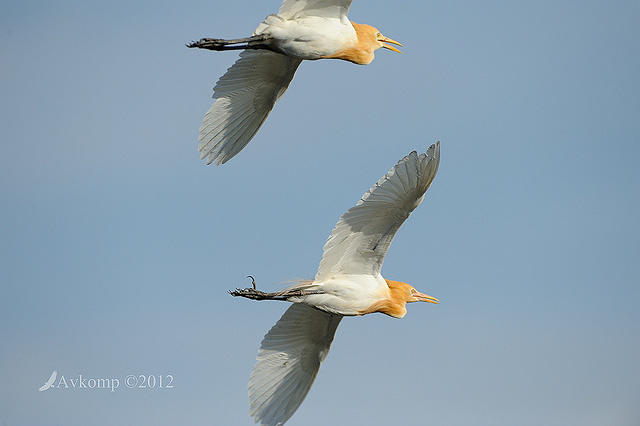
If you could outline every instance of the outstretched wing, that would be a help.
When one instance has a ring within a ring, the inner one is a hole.
[[[422,202],[425,193],[436,175],[440,157],[439,142],[430,146],[426,153],[419,155],[414,151],[400,161],[367,192],[357,204],[342,215],[324,246],[324,253],[314,281],[324,281],[334,275],[345,274],[358,274],[377,275],[380,271],[387,251],[397,231],[413,210]]]
[[[250,376],[249,385],[249,395],[250,415],[262,425],[281,425],[290,418],[305,398],[316,376],[321,363],[327,355],[342,316],[324,312],[303,304],[293,304],[267,334],[263,340],[257,356],[257,362]]]
[[[209,164],[214,161],[219,165],[225,163],[243,149],[253,137],[267,117],[276,102],[288,87],[301,60],[269,51],[257,51],[245,50],[240,54],[240,58],[219,80],[214,89],[214,103],[206,114],[199,132],[199,149],[201,156]]]
[[[346,18],[352,1],[348,0],[284,0],[279,10],[278,15],[286,19],[294,19],[306,16],[318,16],[328,18],[335,18],[339,19]]]

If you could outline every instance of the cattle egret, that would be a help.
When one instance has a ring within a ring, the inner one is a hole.
[[[187,45],[188,47],[215,50],[242,50],[240,58],[219,80],[214,88],[215,101],[204,117],[199,133],[199,151],[207,163],[223,164],[243,149],[257,132],[277,101],[285,92],[302,60],[340,59],[359,64],[369,64],[374,58],[374,51],[381,47],[398,52],[391,44],[402,45],[384,36],[373,26],[351,23],[346,16],[352,0],[284,0],[277,14],[270,15],[260,24],[251,37],[231,40],[205,38]]]
[[[422,293],[406,283],[384,279],[380,272],[386,253],[398,229],[411,213],[422,201],[437,172],[440,154],[438,142],[421,155],[413,152],[401,160],[366,193],[357,204],[342,215],[324,246],[324,253],[314,280],[302,282],[280,292],[267,293],[256,290],[252,276],[253,288],[237,289],[229,294],[256,300],[279,300],[294,302],[264,338],[257,356],[257,362],[249,378],[249,395],[250,415],[263,425],[282,425],[290,418],[302,402],[311,387],[321,363],[327,355],[336,330],[343,316],[353,316],[379,312],[401,319],[406,313],[406,303],[420,301],[438,304],[438,299]]]

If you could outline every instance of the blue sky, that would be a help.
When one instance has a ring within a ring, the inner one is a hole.
[[[204,167],[197,154],[197,131],[217,78],[236,60],[236,53],[191,51],[183,43],[206,36],[235,37],[249,35],[262,19],[279,8],[277,2],[56,2],[24,1],[5,5],[0,20],[0,114],[3,118],[0,152],[0,281],[0,376],[0,425],[249,424],[246,384],[261,339],[286,308],[285,303],[257,303],[228,297],[226,289],[248,286],[245,276],[252,273],[263,290],[279,288],[285,280],[314,277],[325,240],[340,215],[401,157],[441,139],[441,167],[425,201],[400,230],[383,267],[384,277],[408,282],[441,300],[441,305],[412,304],[402,321],[379,315],[345,319],[309,396],[288,424],[521,425],[636,425],[640,420],[640,285],[640,172],[639,2],[635,1],[506,2],[432,1],[397,6],[380,0],[354,1],[350,16],[354,22],[369,23],[405,45],[402,55],[382,50],[366,68],[338,61],[303,62],[290,88],[253,141],[227,165]],[[62,390],[37,391],[54,369],[67,377],[120,377],[147,374],[175,376],[174,389]]]

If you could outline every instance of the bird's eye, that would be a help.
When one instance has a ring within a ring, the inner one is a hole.
[[[382,35],[379,31],[376,35],[376,38],[380,38]]]

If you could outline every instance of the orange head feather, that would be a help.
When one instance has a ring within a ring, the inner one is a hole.
[[[406,314],[406,303],[418,302],[420,301],[438,304],[439,300],[431,296],[422,293],[418,291],[412,286],[406,283],[397,281],[385,280],[389,288],[390,297],[382,300],[376,303],[361,314],[380,312],[396,318],[403,318]]]
[[[339,51],[334,54],[323,57],[326,59],[340,59],[349,61],[356,64],[365,65],[371,63],[374,58],[374,51],[380,48],[385,48],[397,52],[401,51],[387,43],[403,46],[399,42],[383,36],[378,29],[369,25],[351,22],[356,33],[357,39],[357,44],[351,46]]]
[[[403,45],[396,41],[382,35],[378,29],[372,26],[365,24],[359,24],[352,22],[352,24],[356,32],[358,39],[358,44],[361,49],[370,51],[372,52],[380,48],[385,48],[396,52],[401,53],[398,49],[386,43],[389,43],[401,46]]]
[[[407,303],[418,302],[420,301],[438,304],[439,300],[431,296],[422,293],[418,291],[412,286],[406,283],[388,280],[384,280],[386,281],[391,293],[391,298],[399,303],[402,302]]]

